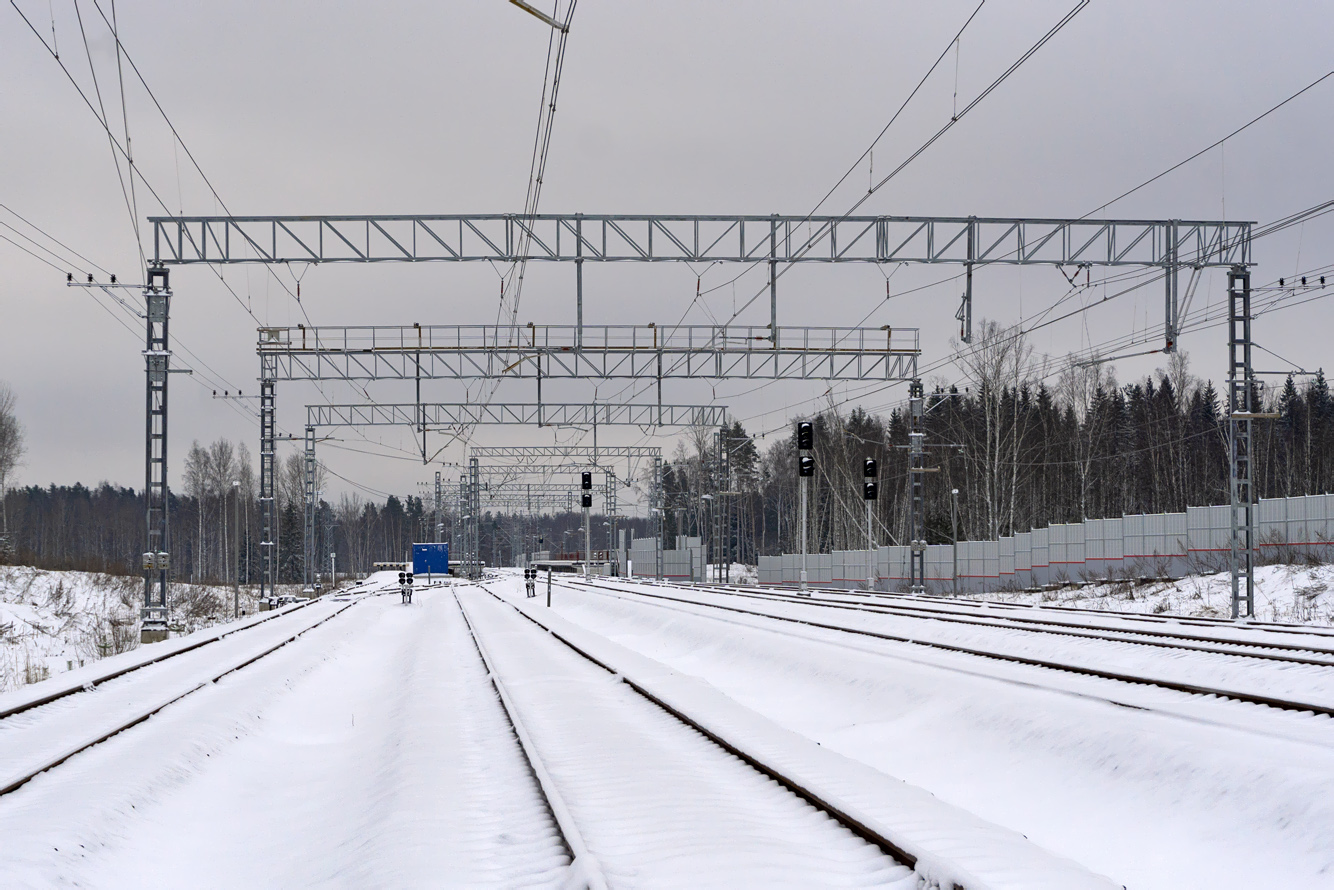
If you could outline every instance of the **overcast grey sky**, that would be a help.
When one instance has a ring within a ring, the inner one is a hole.
[[[120,38],[223,199],[236,214],[520,212],[523,204],[549,34],[544,25],[503,0],[442,3],[119,2]],[[581,2],[571,29],[541,210],[549,212],[807,213],[865,149],[978,2]],[[1333,68],[1334,7],[1327,3],[1096,1],[861,212],[1058,217],[1082,215],[1216,140]],[[0,241],[0,378],[14,386],[30,449],[19,482],[143,484],[143,338],[51,268]],[[16,10],[0,8],[0,201],[124,280],[140,280],[135,239],[105,132]],[[1226,144],[1106,211],[1107,217],[1272,220],[1334,196],[1334,77]],[[256,391],[255,323],[205,267],[175,270],[172,328],[178,360],[201,371],[199,380],[172,379],[172,479],[191,440],[244,439],[256,451],[257,423],[236,405],[214,400],[193,351],[226,385]],[[275,269],[290,286],[299,274],[304,306],[316,325],[494,322],[498,275],[486,264]],[[1075,0],[988,0],[954,52],[874,151],[874,170],[886,173],[974,97],[1073,6]],[[784,323],[921,327],[924,367],[948,357],[960,286],[953,281],[886,301],[886,268],[796,268],[780,285]],[[675,323],[695,296],[697,271],[708,289],[742,270],[656,265],[585,270],[588,323]],[[127,69],[126,101],[136,163],[173,212],[222,212]],[[91,97],[90,54],[112,120],[120,122],[114,43],[91,0],[80,0],[88,53],[71,0],[17,0],[48,44],[53,34],[62,60]],[[817,382],[768,385],[692,382],[668,387],[665,401],[726,403],[751,431],[780,430],[788,418],[820,407],[828,386]],[[1163,293],[1154,285],[1032,334],[1036,352],[1060,355],[1139,330],[1155,345]],[[333,471],[373,490],[410,493],[433,472],[412,461],[409,434],[377,429],[320,450]],[[975,314],[1010,324],[1048,308],[1070,289],[1055,268],[978,272]],[[1262,344],[1308,369],[1327,364],[1334,300],[1264,316],[1254,332]],[[1331,216],[1255,244],[1257,285],[1333,262]],[[573,267],[530,268],[520,322],[573,321]],[[227,280],[265,324],[297,324],[302,312],[261,266],[226,269]],[[280,386],[280,427],[299,434],[307,402],[358,398],[347,386]],[[687,322],[725,317],[763,285],[758,269],[692,307]],[[1226,333],[1214,327],[1182,339],[1197,374],[1223,380]],[[581,431],[479,428],[479,445],[580,441]],[[903,398],[903,387],[836,387],[832,398],[883,410]],[[865,192],[870,174],[864,163],[823,209],[840,213]],[[948,277],[956,270],[906,268],[893,273],[892,294]],[[1123,382],[1162,365],[1161,356],[1116,362]],[[591,384],[544,388],[545,400],[589,400]],[[467,398],[464,386],[437,381],[425,394],[442,402]],[[1223,275],[1204,276],[1197,302],[1223,300]],[[640,430],[605,430],[601,444],[648,442]],[[409,388],[380,383],[370,393],[383,400],[411,400]],[[511,384],[499,398],[532,402],[532,384]],[[139,218],[161,211],[140,187]],[[760,304],[741,321],[768,321]]]

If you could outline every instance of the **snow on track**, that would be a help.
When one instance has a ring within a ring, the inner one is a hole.
[[[371,598],[309,634],[0,799],[0,872],[5,886],[183,887],[559,887],[569,860],[470,640],[452,595],[445,589],[419,592],[418,603],[403,607],[396,597]]]
[[[770,588],[713,587],[736,595],[819,604],[836,607],[862,608],[950,620],[985,622],[993,626],[1012,626],[1038,632],[1073,632],[1081,635],[1110,633],[1145,640],[1182,644],[1183,648],[1224,648],[1240,652],[1271,651],[1309,657],[1334,656],[1334,635],[1329,628],[1310,626],[1278,626],[1243,620],[1231,621],[1076,610],[952,598],[821,589],[804,596],[793,590]]]
[[[702,589],[656,588],[640,585],[598,582],[597,588],[650,597],[659,596],[700,603],[704,608],[718,606],[762,616],[811,621],[834,627],[897,636],[906,641],[967,648],[1003,657],[1025,658],[1152,681],[1157,680],[1286,701],[1334,711],[1334,667],[1258,660],[1238,655],[1142,646],[1133,642],[1030,633],[1020,628],[979,626],[938,621],[926,617],[826,608],[809,602],[757,601],[737,595]]]
[[[239,669],[351,607],[350,603],[327,601],[214,641],[211,645],[182,652],[73,695],[11,715],[0,722],[0,793],[11,793],[37,771],[58,765],[62,760],[166,706],[214,681],[224,672]]]
[[[1277,886],[1328,887],[1334,857],[1334,725],[1330,720],[924,649],[705,608],[599,594],[569,586],[557,590],[551,610],[570,622],[708,683],[741,705],[845,755],[931,792],[1133,888]]]
[[[611,887],[754,887],[918,886],[912,872],[776,783],[717,746],[482,591],[463,588],[458,593],[542,760]]]

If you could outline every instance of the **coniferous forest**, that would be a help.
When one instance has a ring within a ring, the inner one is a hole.
[[[987,539],[1053,523],[1137,513],[1179,512],[1188,506],[1228,502],[1227,407],[1219,386],[1190,375],[1186,356],[1173,356],[1166,370],[1120,385],[1105,365],[1069,365],[1053,373],[1030,362],[1021,345],[989,326],[993,349],[977,350],[964,385],[928,387],[926,425],[928,479],[926,489],[928,540],[936,544],[951,540],[951,491],[957,488],[959,539]],[[725,537],[731,560],[753,564],[758,556],[796,550],[798,489],[795,435],[759,440],[734,421],[723,439],[730,456],[730,480],[718,478],[716,429],[695,429],[682,436],[664,467],[667,548],[678,534],[703,535],[714,550]],[[813,552],[865,547],[865,515],[861,492],[863,458],[879,461],[880,497],[875,506],[881,544],[905,540],[907,520],[908,427],[903,406],[880,415],[833,405],[814,415],[816,472],[810,491],[810,545]],[[144,516],[140,491],[104,484],[10,488],[4,498],[9,561],[46,567],[134,573],[143,546]],[[195,442],[183,459],[183,484],[171,499],[173,571],[179,580],[232,581],[257,581],[260,569],[257,475],[247,446],[221,440],[205,447]],[[1254,423],[1257,492],[1264,498],[1334,491],[1334,397],[1322,372],[1255,391],[1256,404],[1279,417]],[[376,561],[399,559],[413,541],[431,537],[430,505],[415,496],[370,500],[346,494],[334,501],[319,500],[315,547],[324,572],[334,552],[339,572],[365,572]],[[576,513],[533,520],[487,515],[481,525],[481,557],[504,564],[526,549],[560,549],[582,521]],[[301,458],[291,453],[278,470],[278,552],[281,581],[300,582],[304,557]],[[648,534],[648,522],[642,517],[621,523],[637,536]],[[455,519],[447,502],[446,539]]]

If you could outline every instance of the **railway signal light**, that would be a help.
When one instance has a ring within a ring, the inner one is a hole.
[[[864,482],[864,499],[867,501],[876,501],[878,494],[878,483],[872,480],[868,480]]]
[[[581,497],[581,506],[584,508],[592,508],[592,493],[584,492]]]
[[[814,462],[813,458],[807,455],[803,455],[799,457],[799,477],[813,477],[814,473]]]
[[[592,490],[592,477],[591,472],[583,472],[581,475],[581,489],[587,491]]]
[[[797,429],[798,449],[808,451],[813,449],[813,423],[804,421],[797,424]]]
[[[403,586],[406,582],[406,573],[401,570],[398,574],[398,583]]]
[[[864,461],[864,477],[870,479],[876,478],[878,474],[877,460],[870,458],[866,458]]]

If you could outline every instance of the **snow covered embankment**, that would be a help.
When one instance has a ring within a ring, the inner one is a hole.
[[[1174,581],[1117,581],[1044,590],[1002,591],[971,595],[967,598],[1053,607],[1073,607],[1115,612],[1133,612],[1185,617],[1226,618],[1230,616],[1231,598],[1230,573],[1222,572],[1208,575],[1193,575]],[[1334,565],[1321,564],[1312,566],[1288,565],[1257,566],[1255,570],[1255,610],[1257,620],[1297,624],[1334,625]]]
[[[48,571],[26,566],[0,566],[0,692],[48,678],[96,659],[123,652],[139,646],[139,610],[143,593],[143,581],[141,577],[70,571]],[[173,619],[189,632],[230,619],[232,612],[231,588],[173,583],[170,593]],[[243,590],[243,608],[254,609]]]

